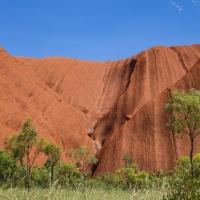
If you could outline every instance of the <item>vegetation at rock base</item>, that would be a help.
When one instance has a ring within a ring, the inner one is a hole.
[[[168,183],[168,192],[163,199],[166,200],[199,200],[200,198],[200,153],[193,158],[193,175],[191,175],[190,160],[188,157],[184,157],[180,158],[177,164],[176,168],[173,173],[169,178]]]
[[[200,92],[192,90],[186,92],[176,91],[172,91],[165,110],[167,117],[167,124],[172,133],[180,139],[187,135],[190,142],[190,152],[189,157],[183,157],[178,160],[174,170],[167,172],[152,173],[140,170],[134,162],[134,158],[128,153],[124,153],[123,158],[124,166],[118,169],[114,172],[107,172],[94,177],[92,169],[98,162],[93,152],[87,146],[82,146],[65,153],[71,158],[71,162],[65,162],[61,159],[62,149],[55,144],[40,138],[38,132],[32,123],[31,119],[27,119],[18,133],[5,140],[5,148],[0,151],[0,199],[81,199],[127,199],[184,200],[200,200],[200,154],[194,155],[194,143],[200,133]],[[42,154],[44,158],[44,164],[37,165],[37,160]]]

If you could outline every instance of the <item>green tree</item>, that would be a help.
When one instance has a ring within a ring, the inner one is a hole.
[[[44,142],[43,140],[38,137],[37,131],[33,125],[32,124],[32,120],[28,118],[22,126],[21,130],[18,134],[13,136],[5,141],[5,148],[13,157],[17,162],[23,169],[25,173],[24,181],[25,187],[25,188],[29,190],[30,188],[31,177],[32,169],[34,165],[36,160],[41,152],[43,152]]]
[[[60,161],[61,157],[61,151],[60,147],[52,143],[47,143],[44,148],[44,153],[46,154],[47,158],[47,160],[45,164],[50,170],[50,182],[51,186],[52,186],[54,179],[54,170],[56,166]]]
[[[177,135],[182,136],[186,134],[189,136],[190,140],[190,158],[191,172],[193,175],[193,162],[194,146],[194,142],[196,138],[200,133],[200,91],[190,90],[186,92],[178,91],[173,91],[170,93],[170,97],[169,101],[166,106],[166,111],[168,119],[168,123],[170,130],[171,128],[172,133]]]
[[[82,174],[83,184],[84,189],[86,189],[86,182],[87,178],[91,176],[92,172],[91,169],[92,165],[96,164],[98,161],[88,147],[84,146],[80,146],[79,148],[71,150],[70,152],[70,156],[74,162],[78,165],[81,173]]]

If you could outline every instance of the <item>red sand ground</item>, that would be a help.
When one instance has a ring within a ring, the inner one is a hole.
[[[189,141],[187,137],[182,140],[174,138],[169,132],[166,127],[166,122],[163,110],[169,94],[169,89],[177,88],[184,89],[192,88],[200,89],[200,45],[191,45],[193,46],[170,47],[158,46],[150,49],[130,58],[115,62],[89,62],[63,58],[47,58],[39,59],[31,58],[13,57],[3,49],[0,49],[0,146],[2,146],[3,142],[6,137],[20,129],[20,126],[27,117],[31,117],[41,136],[57,143],[62,146],[63,150],[67,152],[69,149],[77,147],[82,144],[88,145],[96,152],[100,162],[96,170],[96,174],[106,171],[112,171],[123,165],[122,158],[124,153],[129,153],[133,155],[134,159],[142,169],[157,170],[163,170],[172,168],[175,164],[177,157],[184,155],[188,155],[189,149]],[[195,145],[196,152],[200,152],[200,138]],[[89,127],[94,130],[91,137],[87,136]]]

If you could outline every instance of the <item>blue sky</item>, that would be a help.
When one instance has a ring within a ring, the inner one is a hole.
[[[6,49],[12,54],[18,56],[44,57],[49,56],[62,56],[82,59],[85,60],[115,60],[128,57],[150,47],[157,45],[176,45],[200,43],[200,0],[176,0],[172,1],[164,0],[0,0],[0,46]]]

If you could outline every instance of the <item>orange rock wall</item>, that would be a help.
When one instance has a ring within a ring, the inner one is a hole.
[[[170,47],[159,46],[152,48],[128,59],[114,62],[90,62],[64,58],[47,58],[39,59],[33,58],[13,57],[4,50],[0,48],[0,144],[2,147],[3,139],[19,129],[23,121],[28,117],[32,118],[42,137],[49,139],[61,145],[65,152],[82,144],[90,146],[97,155],[99,159],[99,163],[95,173],[101,173],[105,171],[112,171],[123,165],[122,158],[124,153],[128,153],[132,154],[136,162],[142,169],[159,170],[171,169],[175,164],[177,157],[188,154],[189,145],[187,137],[181,141],[173,137],[166,128],[166,121],[163,109],[168,97],[169,90],[175,88],[185,89],[192,88],[200,89],[200,45],[194,45],[192,46]],[[198,142],[195,147],[197,152],[200,151],[200,146]],[[88,129],[92,130],[89,138],[88,134]]]

